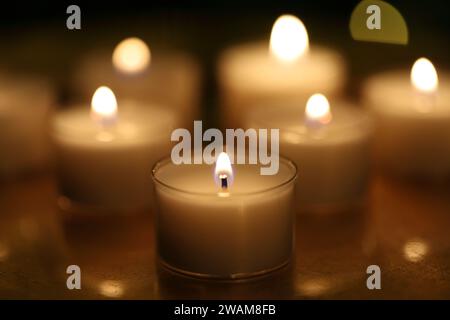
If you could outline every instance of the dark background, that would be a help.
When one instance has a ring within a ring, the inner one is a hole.
[[[434,62],[439,72],[450,67],[449,54],[450,17],[449,2],[442,0],[410,0],[388,1],[398,9],[405,19],[409,29],[409,44],[404,46],[353,41],[348,27],[352,11],[359,1],[292,0],[288,1],[242,1],[232,0],[208,1],[170,0],[126,1],[25,2],[21,1],[2,3],[0,13],[0,36],[2,40],[0,47],[0,67],[21,72],[46,74],[58,84],[62,102],[72,99],[71,92],[67,82],[80,57],[86,52],[98,47],[111,46],[125,37],[132,36],[141,37],[148,42],[151,48],[177,49],[189,52],[201,62],[205,77],[203,111],[212,126],[216,123],[217,91],[215,69],[217,57],[224,48],[241,42],[262,39],[268,39],[273,22],[281,13],[292,13],[301,18],[307,27],[311,43],[325,44],[338,50],[347,58],[350,75],[348,94],[350,98],[357,98],[360,83],[369,74],[384,69],[398,67],[410,68],[415,59],[424,55]],[[75,3],[81,7],[82,29],[78,31],[66,30],[66,7]]]

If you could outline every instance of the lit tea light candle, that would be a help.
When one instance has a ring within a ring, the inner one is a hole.
[[[309,96],[316,92],[322,92],[331,97],[339,96],[345,83],[345,67],[342,59],[335,51],[315,46],[309,47],[309,38],[305,26],[297,17],[290,15],[283,15],[277,19],[273,26],[269,43],[252,43],[234,47],[226,51],[221,57],[219,63],[219,82],[222,92],[222,112],[227,127],[242,127],[246,112],[253,108],[261,108],[269,101],[275,101],[295,99],[304,104]]]
[[[253,165],[236,165],[235,178],[228,155],[223,153],[218,156],[214,170],[208,165],[175,165],[168,159],[157,164],[153,171],[153,176],[158,207],[156,229],[159,256],[162,264],[172,269],[192,276],[218,278],[240,278],[258,275],[274,270],[288,263],[291,257],[293,246],[293,215],[291,207],[296,169],[291,162],[280,158],[279,174],[271,176],[260,175],[259,166]]]
[[[47,168],[49,164],[49,143],[47,135],[47,128],[48,116],[54,105],[55,99],[55,95],[50,85],[42,79],[32,78],[19,78],[7,75],[0,75],[0,178],[8,179]]]
[[[86,107],[76,107],[58,112],[54,117],[52,135],[55,147],[60,191],[65,200],[69,200],[62,203],[74,204],[73,208],[83,208],[90,209],[100,212],[114,212],[136,210],[147,207],[152,198],[148,195],[151,185],[148,175],[153,165],[166,154],[170,152],[170,135],[175,123],[173,114],[162,108],[150,105],[139,105],[128,102],[122,103],[119,108],[113,92],[108,87],[99,87],[92,97],[91,110]]]
[[[376,120],[375,151],[377,158],[377,162],[381,167],[394,174],[436,180],[443,180],[450,177],[450,77],[447,72],[438,74],[432,62],[425,58],[420,58],[414,64],[410,73],[406,71],[394,71],[382,73],[374,76],[368,80],[364,87],[363,94],[364,101],[374,113]]]
[[[255,128],[280,128],[280,154],[292,160],[298,168],[299,172],[295,199],[299,210],[304,211],[319,211],[330,212],[351,207],[362,203],[366,194],[369,175],[369,157],[370,141],[372,130],[370,119],[364,112],[350,105],[340,102],[334,103],[331,107],[327,98],[321,94],[314,94],[307,101],[305,109],[297,101],[288,103],[284,102],[283,109],[276,104],[269,105],[259,110],[253,110],[248,116],[245,126]]]
[[[180,126],[192,125],[192,121],[197,117],[199,111],[201,78],[199,65],[190,56],[181,53],[153,52],[142,39],[133,37],[122,40],[113,50],[105,52],[95,52],[85,58],[77,70],[74,79],[74,87],[77,95],[85,99],[89,98],[93,90],[102,83],[112,88],[117,95],[124,99],[138,100],[163,105],[173,109],[178,113]]]

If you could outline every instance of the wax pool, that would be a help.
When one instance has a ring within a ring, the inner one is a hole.
[[[154,164],[160,159],[170,152],[170,134],[174,124],[173,115],[166,110],[149,105],[141,106],[130,103],[119,103],[119,111],[117,123],[109,128],[103,128],[90,117],[89,107],[75,107],[58,112],[54,118],[52,134],[54,143],[59,184],[62,195],[73,203],[102,212],[113,212],[140,209],[149,206],[152,200],[149,190],[151,190],[151,181],[149,175]]]
[[[329,123],[316,126],[309,125],[305,117],[305,106],[296,102],[291,102],[282,106],[276,105],[267,106],[263,109],[250,113],[247,120],[247,127],[258,128],[280,128],[280,154],[292,160],[298,168],[297,190],[295,199],[298,209],[303,210],[332,209],[345,208],[362,202],[366,191],[369,175],[369,153],[372,128],[371,123],[367,115],[357,108],[340,103],[332,103],[331,109],[332,119]]]
[[[163,264],[175,270],[194,276],[218,278],[239,278],[262,274],[280,267],[289,262],[293,247],[293,216],[291,206],[296,170],[292,163],[281,159],[279,174],[272,176],[261,176],[257,165],[234,165],[235,178],[227,193],[223,193],[214,181],[214,167],[207,165],[174,165],[169,159],[158,164],[153,171],[158,209],[156,226],[158,253]]]

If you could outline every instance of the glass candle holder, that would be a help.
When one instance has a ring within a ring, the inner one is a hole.
[[[81,106],[69,108],[56,113],[53,119],[51,135],[52,135],[60,199],[59,204],[62,210],[78,215],[102,215],[138,213],[146,210],[151,206],[152,198],[148,193],[151,188],[151,182],[148,175],[155,163],[165,154],[170,151],[170,141],[164,137],[169,136],[173,125],[173,119],[172,114],[159,107],[148,105],[137,105],[131,104],[123,104],[116,124],[110,128],[102,128],[92,120],[89,108]],[[158,118],[157,124],[151,121]]]
[[[331,113],[324,114],[322,120],[330,121],[322,123],[308,117],[304,108],[296,101],[286,101],[281,104],[269,104],[264,106],[257,112],[250,112],[245,127],[252,128],[280,128],[279,142],[280,153],[290,158],[301,171],[296,190],[296,200],[297,212],[307,212],[315,214],[334,214],[352,209],[359,208],[364,205],[370,177],[370,151],[373,132],[373,126],[370,116],[357,107],[342,101],[331,101]]]
[[[287,265],[292,257],[294,234],[294,216],[292,208],[292,200],[297,172],[295,165],[290,160],[280,159],[278,173],[274,175],[261,175],[259,165],[234,165],[234,182],[224,191],[214,181],[214,166],[204,164],[198,165],[174,165],[169,158],[156,163],[153,172],[157,209],[156,224],[157,247],[160,261],[162,265],[172,270],[190,276],[217,279],[239,279],[262,275]]]

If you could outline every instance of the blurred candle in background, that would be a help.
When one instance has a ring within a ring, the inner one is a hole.
[[[85,106],[71,108],[58,112],[53,119],[52,135],[55,149],[58,179],[61,194],[66,201],[61,203],[76,205],[102,213],[142,209],[150,205],[152,199],[150,195],[151,185],[150,172],[156,161],[170,152],[170,135],[175,123],[174,113],[155,105],[145,105],[126,101],[118,105],[113,92],[108,87],[99,87],[92,98],[91,111]]]
[[[114,68],[118,71],[125,74],[137,74],[145,71],[149,66],[150,61],[151,57],[151,53],[149,48],[145,42],[138,38],[127,38],[119,43],[113,51],[112,60]]]
[[[236,165],[232,168],[227,154],[222,153],[218,156],[215,168],[209,165],[174,165],[170,159],[157,163],[153,171],[153,176],[158,207],[156,226],[158,253],[163,264],[171,269],[194,276],[216,278],[244,278],[263,274],[287,264],[291,259],[294,237],[292,203],[296,173],[296,167],[289,161],[280,158],[280,165],[278,174],[270,176],[260,174],[258,165]]]
[[[362,110],[343,102],[333,102],[331,108],[327,98],[321,94],[314,94],[308,99],[305,109],[300,102],[294,101],[282,105],[275,103],[268,105],[263,108],[254,109],[248,115],[246,122],[246,127],[259,128],[280,128],[280,154],[290,159],[297,165],[298,171],[297,189],[295,200],[297,204],[297,208],[303,211],[314,211],[333,212],[362,204],[367,190],[369,175],[370,144],[372,132],[372,127],[370,119]]]
[[[345,68],[343,60],[337,53],[329,49],[315,46],[310,47],[308,34],[304,25],[297,17],[290,15],[283,15],[277,19],[273,26],[270,38],[270,43],[265,42],[245,44],[228,49],[220,58],[218,67],[221,92],[222,114],[226,127],[241,127],[246,113],[252,108],[261,108],[269,101],[274,101],[295,99],[301,103],[306,103],[307,98],[315,92],[322,92],[330,97],[339,95],[345,83]]]
[[[47,127],[49,112],[53,108],[55,101],[55,95],[49,83],[42,79],[30,77],[18,77],[6,75],[0,75],[0,178],[11,178],[20,175],[43,169],[49,166],[49,145]]]
[[[363,88],[363,95],[364,103],[368,105],[374,114],[376,120],[375,153],[379,166],[394,174],[434,180],[443,180],[450,177],[450,76],[446,73],[440,72],[439,76],[432,62],[425,58],[420,58],[414,64],[410,72],[406,71],[392,71],[381,73],[370,78]]]
[[[76,95],[85,99],[89,98],[93,90],[103,84],[113,89],[116,94],[123,99],[139,100],[148,103],[160,104],[175,110],[178,118],[179,126],[187,127],[192,126],[192,121],[196,119],[200,112],[199,108],[201,96],[201,73],[199,65],[189,55],[178,52],[163,52],[150,50],[149,46],[141,39],[134,37],[122,40],[112,51],[96,51],[85,57],[81,62],[78,70],[75,74],[73,84]]]

